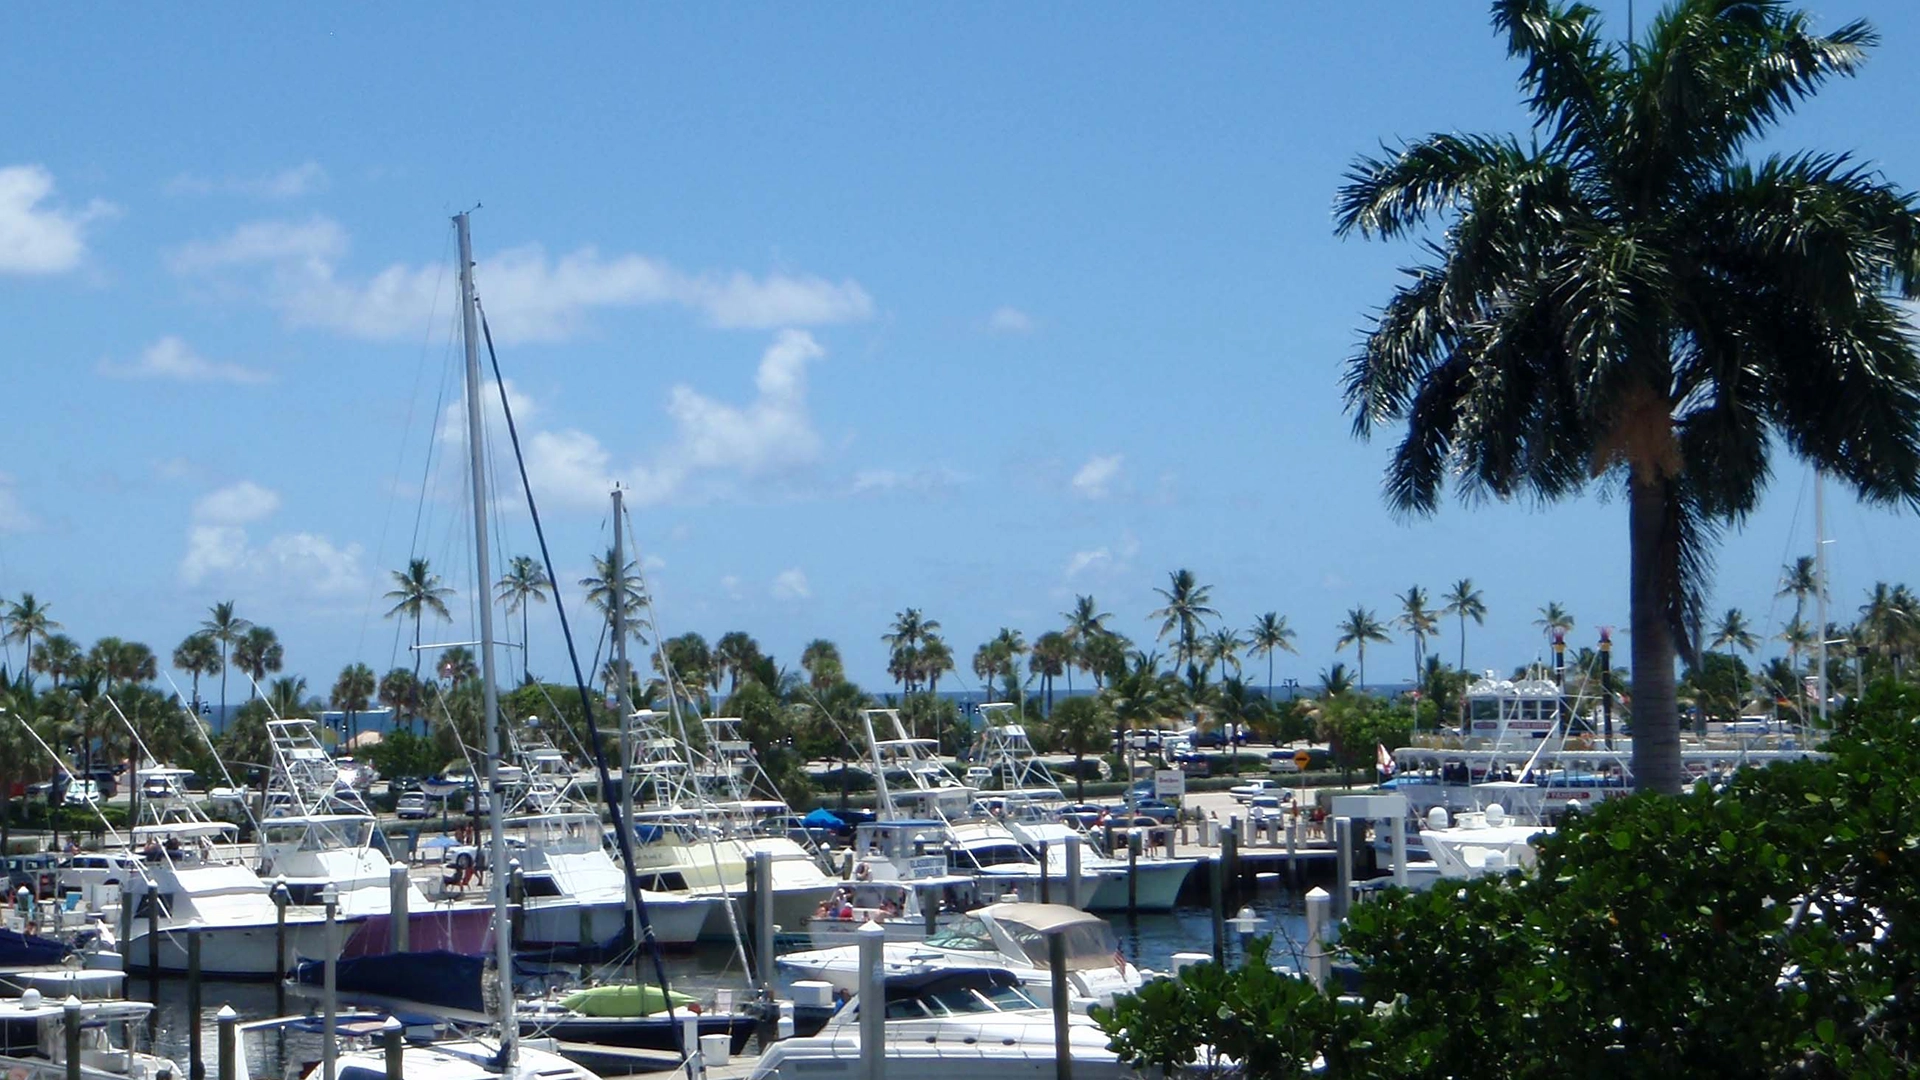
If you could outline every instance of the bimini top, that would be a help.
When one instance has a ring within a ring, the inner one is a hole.
[[[1104,919],[1067,905],[1020,902],[1007,902],[984,907],[978,912],[997,921],[1017,923],[1039,932],[1045,933],[1068,927],[1090,924],[1108,925]]]

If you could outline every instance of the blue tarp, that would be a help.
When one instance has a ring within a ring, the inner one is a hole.
[[[820,828],[838,830],[846,828],[846,823],[838,816],[823,808],[816,808],[805,816],[802,820],[803,825],[808,828]]]

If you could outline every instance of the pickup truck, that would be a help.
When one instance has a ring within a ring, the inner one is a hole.
[[[1231,788],[1229,793],[1237,802],[1245,803],[1257,796],[1281,794],[1285,790],[1282,786],[1271,780],[1256,779],[1244,784]]]

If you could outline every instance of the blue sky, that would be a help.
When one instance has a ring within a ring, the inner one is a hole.
[[[625,484],[660,618],[670,632],[746,629],[786,663],[814,636],[838,640],[857,680],[884,685],[882,633],[894,611],[915,605],[942,622],[961,659],[1004,624],[1037,636],[1085,592],[1139,640],[1168,570],[1191,566],[1233,626],[1281,611],[1302,636],[1277,673],[1309,681],[1334,658],[1336,620],[1354,604],[1393,614],[1395,592],[1471,576],[1487,594],[1488,625],[1469,629],[1469,664],[1508,668],[1540,653],[1534,610],[1553,599],[1577,616],[1576,643],[1626,618],[1624,508],[1591,498],[1547,508],[1449,505],[1432,520],[1396,521],[1378,498],[1388,444],[1354,442],[1336,392],[1340,364],[1412,250],[1332,237],[1329,201],[1353,155],[1433,130],[1518,130],[1525,118],[1482,4],[1366,3],[1338,5],[1101,6],[473,5],[459,11],[230,7],[14,10],[0,58],[19,94],[0,122],[0,311],[10,407],[0,442],[0,595],[33,590],[74,637],[131,636],[165,654],[221,599],[280,632],[290,665],[322,694],[345,662],[407,666],[404,627],[384,617],[388,571],[424,554],[462,594],[439,641],[471,635],[471,559],[442,419],[457,402],[449,214],[473,205],[479,289],[493,321],[563,580],[577,580],[608,541],[607,486]],[[1854,151],[1920,187],[1909,116],[1920,93],[1920,12],[1905,3],[1814,1],[1823,26],[1866,15],[1885,38],[1862,77],[1835,85],[1781,129],[1778,145]],[[1813,544],[1806,472],[1780,457],[1766,507],[1722,549],[1716,597],[1776,631],[1790,612],[1772,597],[1780,564]],[[1913,520],[1830,499],[1836,613],[1848,613],[1873,579],[1910,580]],[[534,668],[558,674],[559,639],[548,606],[533,619]],[[1369,655],[1369,679],[1401,677],[1412,661],[1400,637]],[[524,512],[498,523],[507,552],[532,550]],[[1435,648],[1458,658],[1451,623]]]

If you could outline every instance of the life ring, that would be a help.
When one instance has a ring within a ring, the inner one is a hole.
[[[463,852],[456,856],[454,863],[455,868],[462,871],[467,871],[472,870],[475,864],[474,858],[471,853]]]

